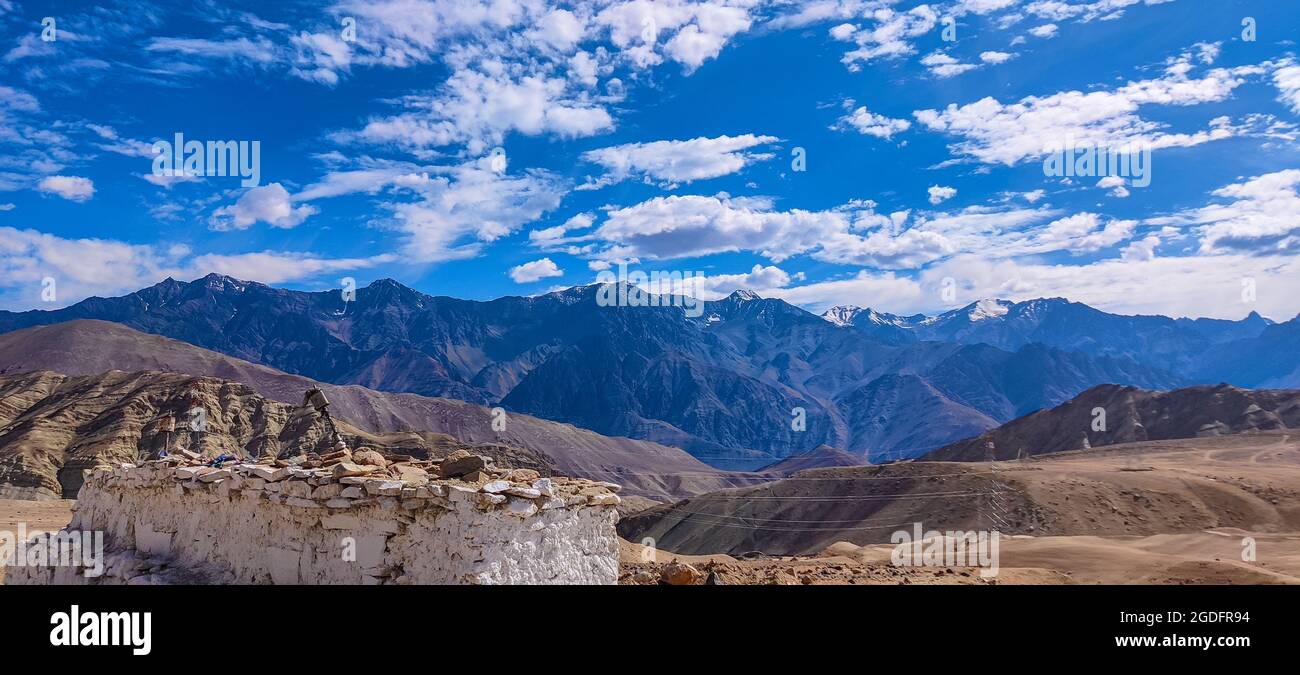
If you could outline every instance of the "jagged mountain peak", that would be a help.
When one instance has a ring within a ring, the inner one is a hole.
[[[854,305],[844,305],[832,307],[824,312],[819,316],[829,322],[838,326],[848,326],[853,324],[856,317],[862,309]]]

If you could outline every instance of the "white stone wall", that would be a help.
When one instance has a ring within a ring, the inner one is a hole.
[[[618,573],[615,486],[565,479],[548,479],[503,489],[502,481],[481,486],[435,481],[413,489],[395,481],[354,477],[334,480],[314,474],[270,482],[238,469],[206,482],[189,473],[182,477],[170,474],[184,470],[163,466],[93,472],[81,490],[70,530],[103,530],[110,556],[107,573],[97,579],[86,579],[79,569],[67,567],[10,567],[6,583],[164,583],[317,584],[614,584]]]

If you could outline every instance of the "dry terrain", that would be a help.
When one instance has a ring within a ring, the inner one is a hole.
[[[323,383],[160,336],[140,332],[119,324],[103,321],[79,320],[0,334],[0,377],[42,370],[73,376],[96,376],[111,370],[179,373],[238,382],[240,387],[269,401],[298,406],[304,391],[317,385],[329,396],[333,415],[361,432],[373,434],[432,435],[471,445],[494,444],[516,448],[567,475],[614,481],[624,485],[627,492],[661,500],[757,482],[762,477],[723,472],[695,459],[681,449],[647,441],[607,436],[570,425],[512,412],[495,426],[493,409],[453,399],[376,391],[360,386]],[[5,450],[0,446],[0,467],[4,465]],[[5,413],[5,403],[0,400],[0,414]]]
[[[21,499],[0,499],[0,533],[7,533],[16,538],[21,524],[28,534],[57,531],[67,525],[71,521],[73,500],[44,500],[40,501]],[[0,554],[0,583],[3,583],[4,575],[5,557]]]
[[[913,462],[879,466],[810,470],[769,485],[724,491],[650,509],[625,519],[619,531],[629,541],[655,540],[662,563],[673,557],[726,567],[738,583],[903,583],[918,583],[916,576],[889,572],[890,534],[919,520],[927,530],[964,530],[997,528],[1002,532],[999,583],[1300,583],[1300,434],[1276,432],[1223,437],[1138,443],[996,463]],[[981,582],[958,571],[928,568],[933,582]],[[649,568],[636,550],[625,554],[626,582],[641,568]],[[1255,539],[1256,560],[1242,561],[1244,537]]]
[[[1245,584],[1300,583],[1300,437],[1274,433],[1120,445],[998,464],[991,476],[1008,491],[1008,514],[1017,524],[1000,542],[1000,573],[993,579],[982,579],[975,569],[952,567],[897,568],[890,564],[889,532],[836,522],[862,508],[867,519],[883,507],[874,501],[750,500],[746,512],[736,500],[707,497],[628,516],[629,524],[674,509],[727,508],[718,514],[756,513],[771,519],[812,520],[819,512],[834,511],[819,523],[789,524],[768,520],[707,517],[677,521],[669,537],[660,536],[657,551],[624,541],[622,584],[656,583],[674,561],[689,564],[700,573],[696,583],[746,584]],[[910,486],[912,493],[943,492],[990,478],[988,463],[919,462],[847,469],[820,469],[795,476],[806,480],[733,491],[761,496],[824,497],[827,483],[840,487],[832,495],[852,497],[854,490],[880,495],[884,486]],[[916,499],[896,500],[894,517],[913,515],[933,529],[984,528],[979,501],[968,496],[944,499],[927,495]],[[14,531],[20,521],[30,529],[56,530],[70,520],[71,501],[0,500],[0,531]],[[1243,537],[1256,541],[1256,561],[1241,561]],[[891,481],[861,481],[871,475],[895,476]],[[688,544],[677,549],[697,554],[671,552],[674,540]],[[799,550],[777,551],[771,546],[790,546]],[[827,470],[851,475],[818,475]],[[747,523],[751,527],[720,526]]]

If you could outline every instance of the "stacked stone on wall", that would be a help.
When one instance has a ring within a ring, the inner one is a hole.
[[[411,480],[348,474],[351,466],[309,469],[261,464],[238,464],[225,468],[152,462],[91,471],[81,489],[70,530],[103,530],[107,551],[104,574],[88,579],[79,568],[58,566],[10,567],[6,583],[435,584],[614,584],[618,575],[617,485],[563,477],[541,478],[527,470],[484,472],[475,482],[414,476]]]

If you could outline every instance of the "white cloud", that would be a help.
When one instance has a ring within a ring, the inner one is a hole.
[[[1120,198],[1127,198],[1131,194],[1125,184],[1125,178],[1118,176],[1107,176],[1102,178],[1097,182],[1096,186],[1105,189],[1110,189],[1110,195]]]
[[[67,239],[29,229],[21,230],[0,226],[0,283],[0,296],[13,301],[5,304],[26,303],[26,307],[39,306],[43,278],[54,278],[57,302],[62,305],[93,294],[109,295],[132,291],[161,279],[173,272],[179,274],[176,261],[168,258],[166,251],[150,246],[93,238]]]
[[[123,137],[113,128],[105,125],[90,124],[87,126],[105,142],[96,145],[103,150],[130,157],[151,158],[156,155],[152,150],[152,144],[142,141]]]
[[[500,174],[487,167],[485,161],[444,168],[409,188],[421,198],[416,201],[389,201],[382,205],[393,213],[391,226],[404,234],[403,254],[410,259],[422,262],[433,262],[471,257],[478,254],[483,243],[491,242],[516,231],[557,207],[566,188],[557,176],[541,171],[530,171],[520,175]]]
[[[1245,252],[1256,254],[1276,254],[1293,256],[1300,252],[1300,222],[1296,216],[1300,211],[1300,170],[1290,169],[1262,175],[1215,190],[1211,194],[1229,201],[1179,212],[1170,216],[1147,219],[1147,223],[1159,225],[1192,226],[1200,241],[1200,251],[1206,254]]]
[[[968,251],[994,258],[1055,252],[1091,252],[1121,243],[1130,236],[1137,223],[1127,220],[1104,221],[1094,214],[1050,220],[1060,212],[1051,209],[971,206],[954,212],[915,214],[907,212],[877,213],[872,202],[853,202],[828,211],[776,210],[767,198],[738,198],[719,196],[671,196],[654,198],[629,207],[610,210],[606,219],[586,241],[600,242],[592,257],[607,259],[632,256],[654,259],[673,259],[743,251],[753,252],[777,263],[802,254],[823,262],[891,269],[913,269]]]
[[[544,278],[563,276],[563,271],[549,258],[543,258],[516,266],[510,269],[509,276],[515,283],[520,284],[532,283]]]
[[[949,78],[979,67],[974,64],[963,63],[943,52],[934,52],[921,59],[921,64],[927,68],[930,73],[940,78]]]
[[[294,39],[296,75],[330,85],[355,66],[407,67],[439,61],[452,73],[432,93],[404,97],[404,111],[370,119],[362,129],[335,134],[336,140],[398,146],[427,156],[432,148],[464,145],[472,156],[503,143],[508,134],[553,135],[562,138],[586,137],[613,130],[615,123],[610,106],[623,96],[610,93],[627,81],[640,80],[638,73],[666,61],[677,62],[688,74],[719,55],[726,46],[752,26],[755,3],[714,0],[657,2],[635,0],[559,6],[552,2],[435,2],[431,0],[344,1],[332,8],[333,15],[354,17],[359,27],[355,43],[343,45],[328,32],[302,34]]]
[[[210,40],[206,39],[162,37],[154,38],[145,46],[145,51],[160,52],[167,52],[209,59],[244,61],[267,65],[277,59],[275,46],[268,40],[260,36],[254,39],[244,37],[228,40]]]
[[[64,306],[93,295],[108,297],[132,292],[166,278],[191,279],[213,272],[270,283],[293,281],[342,270],[370,267],[394,261],[391,255],[349,259],[327,259],[308,254],[285,252],[267,252],[224,255],[194,255],[186,245],[140,244],[97,238],[68,239],[30,229],[0,228],[0,305],[25,308],[46,306],[41,297],[43,279],[49,277],[55,281],[56,301],[53,306]]]
[[[1049,39],[1055,37],[1058,33],[1058,25],[1050,23],[1031,28],[1028,32],[1033,36],[1044,39]]]
[[[536,40],[562,52],[570,52],[582,38],[585,28],[584,24],[578,17],[568,10],[556,8],[550,11],[539,21],[536,28],[531,34]]]
[[[862,63],[881,58],[895,58],[915,53],[915,48],[911,41],[930,32],[938,23],[938,15],[932,7],[922,4],[903,12],[880,6],[867,14],[871,24],[847,36],[857,47],[846,53],[841,60],[853,71],[859,70]]]
[[[1201,63],[1208,65],[1213,64],[1218,58],[1221,52],[1222,42],[1200,42],[1193,45],[1197,52],[1197,56]]]
[[[971,13],[981,15],[1007,9],[1019,3],[1022,0],[958,0],[953,7],[953,13],[959,15],[967,13]]]
[[[865,307],[873,307],[888,311],[902,312],[920,307],[928,309],[933,302],[930,295],[913,279],[890,272],[874,273],[863,270],[848,278],[824,280],[800,285],[768,290],[764,295],[778,298],[803,307],[815,313],[820,313],[834,306],[850,304]]]
[[[144,180],[156,186],[169,190],[177,184],[182,183],[199,182],[203,180],[201,176],[185,174],[186,173],[160,174],[149,173],[140,175]]]
[[[1093,2],[1077,2],[1071,3],[1060,0],[1037,0],[1027,5],[1026,10],[1039,18],[1057,21],[1075,19],[1081,22],[1090,22],[1096,19],[1113,20],[1120,18],[1126,9],[1137,4],[1155,5],[1168,3],[1174,0],[1097,0]]]
[[[639,178],[673,185],[728,175],[742,170],[746,165],[769,158],[771,154],[744,152],[751,148],[776,142],[777,137],[745,134],[738,136],[703,137],[679,141],[658,141],[646,143],[631,143],[588,151],[582,154],[582,160],[602,165],[607,173],[579,189],[589,189],[604,186],[630,178]]]
[[[1300,258],[1271,259],[1241,255],[1161,258],[1153,254],[1159,238],[1150,236],[1125,248],[1124,257],[1101,260],[1081,265],[1030,263],[1006,259],[990,260],[971,254],[937,264],[914,277],[862,271],[849,278],[828,280],[769,290],[763,295],[782,298],[818,313],[834,305],[852,304],[900,314],[942,311],[984,298],[995,297],[1018,301],[1044,297],[1065,297],[1109,312],[1237,319],[1254,310],[1277,320],[1288,320],[1300,310],[1294,279],[1300,278]],[[1245,277],[1256,281],[1257,301],[1243,302],[1241,290]],[[958,294],[952,303],[942,301],[945,279],[956,279]]]
[[[352,52],[351,45],[343,40],[338,33],[310,33],[303,31],[291,38],[291,44],[295,52],[295,63],[291,71],[296,76],[331,86],[337,84],[340,78],[340,74],[349,72],[352,61]]]
[[[1161,241],[1160,237],[1155,235],[1150,235],[1140,240],[1136,240],[1132,242],[1122,250],[1121,259],[1125,261],[1132,261],[1139,262],[1151,260],[1155,258],[1155,249],[1160,245]]]
[[[529,232],[530,241],[540,246],[547,246],[562,243],[568,243],[564,239],[566,234],[571,231],[590,228],[594,221],[594,216],[589,213],[580,213],[570,218],[563,224]]]
[[[241,279],[253,280],[269,284],[307,279],[339,271],[370,268],[395,261],[397,257],[390,254],[361,258],[328,259],[306,254],[264,251],[231,255],[207,254],[194,257],[186,267],[186,278],[195,278],[213,272]]]
[[[437,96],[414,96],[406,98],[407,111],[396,115],[371,119],[360,131],[335,134],[335,140],[390,145],[416,150],[463,144],[475,155],[502,144],[507,134],[515,132],[531,136],[550,134],[563,138],[585,137],[611,130],[614,125],[613,118],[593,94],[579,90],[563,78],[540,75],[511,76],[511,67],[499,60],[489,60],[475,69],[467,68],[456,71],[441,87]]]
[[[1132,220],[1110,220],[1102,225],[1100,215],[1085,212],[1052,221],[1045,227],[1032,233],[1020,241],[1009,244],[1004,250],[1004,255],[1011,256],[1058,251],[1069,251],[1079,253],[1087,253],[1110,247],[1125,241],[1131,237],[1137,223]]]
[[[832,128],[839,129],[850,127],[865,135],[890,140],[893,135],[908,130],[911,126],[911,122],[904,119],[893,119],[882,115],[871,113],[863,106],[855,109],[851,113],[840,118]]]
[[[1069,145],[1117,148],[1135,143],[1153,148],[1190,146],[1243,133],[1225,118],[1213,120],[1210,129],[1189,134],[1165,132],[1164,125],[1141,118],[1137,110],[1144,105],[1169,105],[1186,106],[1224,100],[1258,68],[1211,69],[1199,79],[1188,78],[1188,62],[1181,60],[1170,65],[1162,77],[1130,82],[1116,89],[1087,92],[1067,91],[1041,97],[1033,95],[1005,105],[990,96],[966,105],[951,104],[942,110],[918,110],[913,114],[924,127],[962,138],[950,148],[958,154],[971,156],[984,163],[1010,165],[1044,156],[1050,148]]]
[[[73,176],[53,175],[41,179],[37,185],[37,190],[57,195],[65,199],[76,202],[83,202],[89,200],[93,195],[95,191],[92,181],[88,178]]]
[[[317,209],[310,205],[294,206],[287,190],[279,182],[249,189],[232,205],[219,208],[213,212],[210,222],[213,229],[222,231],[247,229],[258,221],[265,222],[273,227],[286,229],[295,227],[300,224],[309,216],[317,213]]]
[[[570,186],[566,181],[547,171],[531,170],[518,174],[507,173],[503,167],[495,166],[491,155],[456,165],[426,166],[364,158],[356,163],[359,168],[335,169],[291,198],[294,203],[360,193],[386,195],[378,205],[391,215],[373,220],[374,226],[399,232],[403,237],[401,255],[407,260],[426,263],[469,258],[478,254],[484,244],[511,234],[557,207]]]
[[[1300,278],[1300,257],[1263,257],[1242,255],[1165,257],[1130,255],[1129,259],[1113,258],[1081,265],[1031,263],[1009,260],[992,261],[972,256],[951,260],[924,271],[919,278],[927,303],[933,303],[946,276],[958,280],[958,304],[989,297],[1023,300],[1041,297],[1063,297],[1111,312],[1126,314],[1163,314],[1171,316],[1210,317],[1238,319],[1253,310],[1275,319],[1286,320],[1296,315],[1300,308],[1295,279]],[[1255,279],[1257,294],[1256,302],[1243,302],[1242,279]]]
[[[1015,54],[1005,52],[993,51],[985,51],[980,53],[980,58],[982,62],[996,65],[1004,63],[1015,57]]]
[[[957,194],[956,188],[935,185],[928,188],[928,200],[930,204],[935,205],[939,204],[951,198]]]
[[[1300,115],[1300,65],[1296,65],[1294,61],[1288,60],[1283,62],[1273,73],[1273,82],[1279,92],[1279,99],[1295,113]]]

